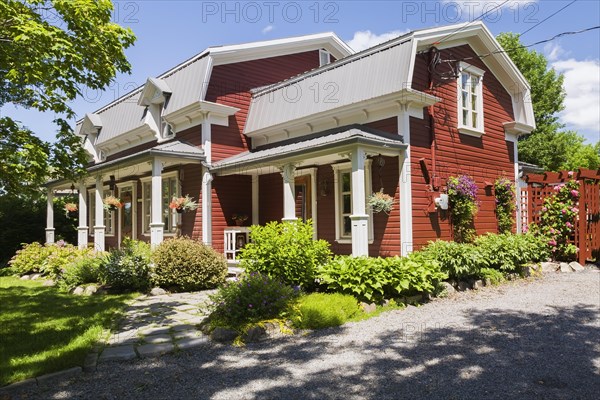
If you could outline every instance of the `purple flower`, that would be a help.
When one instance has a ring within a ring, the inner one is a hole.
[[[252,308],[253,306],[254,305],[250,304],[249,303],[248,308]]]

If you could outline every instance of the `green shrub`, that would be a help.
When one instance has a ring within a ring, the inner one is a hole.
[[[506,177],[499,177],[494,183],[494,190],[496,206],[496,214],[498,222],[498,231],[501,233],[509,233],[511,232],[515,222],[515,217],[516,203],[515,201],[516,191],[514,183]]]
[[[220,288],[214,295],[210,296],[212,303],[209,307],[211,325],[216,326],[225,326],[239,329],[248,324],[283,316],[291,303],[299,294],[299,289],[290,287],[279,280],[256,272],[244,274],[239,281],[229,282]]]
[[[319,268],[318,279],[332,291],[352,295],[361,300],[381,302],[385,298],[393,298],[403,295],[409,295],[422,292],[433,292],[438,283],[448,276],[440,271],[440,264],[434,260],[428,259],[417,253],[408,257],[375,258],[367,257],[337,256],[327,264]]]
[[[424,248],[420,252],[424,258],[437,261],[440,265],[442,272],[448,274],[449,278],[457,280],[476,276],[480,268],[487,266],[486,261],[482,256],[478,249],[474,245],[440,240],[431,242]]]
[[[150,285],[150,272],[151,274],[150,260],[151,252],[149,244],[127,238],[123,242],[120,249],[111,250],[105,261],[100,265],[99,272],[99,276],[101,283],[109,285],[113,288],[119,290],[137,290],[144,291],[148,289]]]
[[[491,283],[495,285],[500,283],[504,281],[505,279],[504,274],[498,270],[490,268],[481,268],[478,274],[478,278],[485,280],[489,279]]]
[[[23,244],[22,250],[18,250],[9,262],[10,267],[15,274],[22,275],[30,273],[39,273],[42,266],[45,262],[49,255],[49,250],[47,246],[44,246],[37,242],[34,242],[29,244]]]
[[[305,222],[298,220],[291,222],[271,222],[264,226],[252,226],[250,232],[252,242],[246,245],[241,252],[241,266],[248,271],[255,271],[276,278],[290,285],[299,285],[306,289],[313,287],[315,283],[316,271],[319,266],[324,264],[332,257],[329,248],[329,243],[323,240],[313,240],[313,234],[312,221]]]
[[[55,279],[59,277],[69,264],[75,260],[89,256],[92,250],[88,249],[79,249],[75,246],[68,244],[62,241],[52,244],[42,245],[36,242],[29,244],[24,244],[23,249],[19,250],[9,263],[12,271],[16,274],[22,275],[29,273],[40,273]]]
[[[182,237],[164,241],[155,250],[152,257],[155,267],[152,281],[156,285],[174,290],[189,291],[214,288],[224,283],[227,272],[227,265],[223,256],[215,251],[210,247],[189,238]]]
[[[363,312],[359,306],[357,299],[352,296],[339,293],[313,293],[300,298],[295,308],[295,314],[292,319],[295,327],[302,329],[318,329],[342,325],[351,318]]]
[[[509,234],[488,234],[477,238],[475,243],[482,256],[487,262],[487,266],[507,273],[519,271],[522,266],[545,259],[549,253],[544,238],[537,237],[532,234],[521,234],[517,235],[508,233]]]
[[[59,286],[63,289],[69,291],[80,285],[88,283],[96,283],[100,282],[100,269],[103,264],[107,262],[106,257],[107,257],[106,253],[97,253],[95,254],[91,254],[86,257],[79,258],[67,265],[58,282]]]

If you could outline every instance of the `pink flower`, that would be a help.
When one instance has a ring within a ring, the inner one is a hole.
[[[571,194],[573,197],[577,197],[579,196],[579,192],[576,190],[571,190]]]
[[[567,209],[565,208],[564,208],[560,211],[564,214],[568,213],[567,212]]]
[[[529,229],[528,225],[523,225],[522,230],[523,233],[527,233]]]
[[[549,241],[548,240],[548,244],[552,246],[556,246],[557,242],[553,239]]]
[[[547,207],[542,207],[542,211],[544,212],[548,211]]]
[[[569,222],[567,221],[565,225],[568,227],[566,228],[570,228],[569,229],[573,227],[573,225]]]
[[[575,174],[574,173],[573,171],[568,171],[568,176],[571,177]]]
[[[554,228],[550,228],[550,233],[553,234],[556,232]]]
[[[571,211],[575,213],[577,213],[579,211],[577,207],[573,207],[572,209],[571,207]]]

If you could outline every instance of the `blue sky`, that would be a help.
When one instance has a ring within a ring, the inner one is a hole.
[[[119,75],[113,84],[104,92],[88,92],[71,104],[79,117],[97,109],[145,82],[147,76],[156,76],[210,46],[248,42],[330,31],[335,32],[352,47],[359,50],[410,30],[468,21],[494,9],[482,19],[494,34],[507,31],[523,33],[522,42],[528,44],[550,38],[562,32],[573,31],[600,25],[600,2],[579,0],[569,5],[570,1],[495,0],[491,1],[447,0],[435,2],[415,1],[265,1],[244,2],[144,0],[140,1],[115,1],[114,21],[131,28],[137,36],[137,43],[126,52],[132,66],[132,75]],[[566,108],[560,115],[562,123],[584,135],[589,142],[600,141],[600,29],[577,35],[567,36],[532,48],[545,54],[554,68],[565,74]],[[0,112],[18,119],[45,140],[54,141],[55,131],[52,121],[54,115],[5,105]],[[558,11],[556,15],[543,22],[541,21]]]

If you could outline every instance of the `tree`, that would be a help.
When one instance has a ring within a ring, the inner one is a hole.
[[[114,80],[117,72],[129,72],[131,67],[123,51],[134,43],[135,37],[130,29],[122,27],[110,21],[113,5],[110,0],[2,0],[0,4],[0,107],[7,103],[19,106],[58,113],[71,120],[75,115],[68,103],[83,93],[82,88],[102,89]],[[35,137],[31,131],[7,117],[0,119],[0,152],[3,156],[0,162],[0,191],[18,190],[14,182],[26,182],[27,186],[34,186],[48,177],[61,177],[74,178],[80,173],[87,158],[81,146],[81,140],[77,138],[67,120],[61,117],[54,120],[58,127],[57,144],[48,144]]]
[[[565,126],[558,121],[558,113],[564,109],[565,92],[563,86],[564,77],[553,69],[548,67],[548,62],[544,55],[533,50],[529,50],[521,44],[519,34],[509,33],[502,33],[496,38],[525,77],[531,86],[531,97],[536,125],[536,129],[529,135],[519,140],[518,147],[520,160],[538,165],[547,170],[555,171],[563,169],[590,168],[597,168],[600,164],[600,156],[596,147],[584,143],[584,138],[575,131],[559,131]]]

